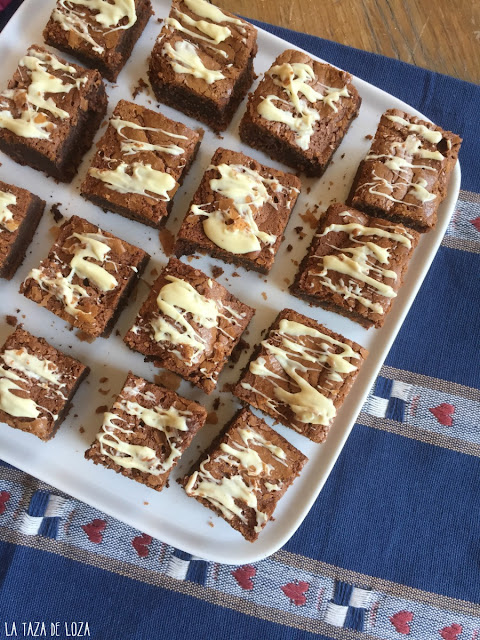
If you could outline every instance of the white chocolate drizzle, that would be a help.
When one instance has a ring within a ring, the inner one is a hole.
[[[68,398],[61,390],[65,385],[61,380],[61,374],[57,366],[47,359],[42,359],[28,352],[24,346],[18,349],[7,349],[1,356],[6,367],[0,365],[0,409],[14,417],[33,419],[38,418],[42,412],[50,413],[55,421],[59,417],[37,404],[33,399],[21,397],[11,391],[27,392],[18,382],[27,379],[34,380],[36,385],[44,389],[48,395],[51,392],[61,396],[64,401]]]
[[[217,170],[221,175],[220,179],[214,178],[209,181],[210,189],[233,204],[228,210],[216,208],[212,211],[208,211],[203,208],[208,205],[191,205],[191,214],[204,217],[203,224],[204,231],[208,238],[218,246],[232,253],[239,254],[260,251],[262,246],[275,244],[277,236],[264,232],[259,229],[255,219],[255,213],[268,203],[276,208],[276,204],[267,187],[275,194],[280,192],[284,189],[277,179],[266,179],[256,171],[239,164],[222,164],[208,168]]]
[[[358,238],[378,237],[390,240],[392,245],[400,244],[410,249],[412,245],[412,236],[405,230],[401,234],[398,227],[368,227],[356,222],[352,222],[345,224],[331,224],[318,236],[323,237],[332,232],[346,233],[352,243],[352,247],[343,247],[335,254],[320,256],[316,256],[321,262],[321,271],[309,271],[309,275],[318,277],[323,286],[340,295],[346,300],[353,299],[374,312],[383,315],[385,310],[382,304],[372,301],[365,293],[365,288],[376,291],[380,295],[386,298],[394,298],[397,294],[393,287],[385,281],[389,279],[395,282],[397,278],[397,273],[387,268],[390,262],[390,248],[383,247],[369,239],[362,240]],[[338,283],[334,283],[327,273],[333,271],[347,276],[347,280],[341,279]]]
[[[276,346],[266,339],[261,343],[271,357],[275,358],[284,374],[276,373],[268,368],[266,359],[261,356],[250,363],[250,372],[255,376],[268,379],[274,390],[274,398],[267,396],[248,383],[242,382],[241,386],[245,389],[257,393],[265,398],[270,409],[284,418],[278,403],[286,404],[294,414],[296,420],[302,423],[317,424],[328,426],[337,413],[331,394],[326,396],[322,391],[328,392],[329,382],[340,383],[359,367],[350,361],[360,359],[360,355],[348,345],[315,329],[294,321],[282,319],[278,329],[271,333],[270,339],[277,338],[282,346]],[[326,368],[326,379],[324,385],[315,387],[307,380],[309,372],[318,372],[321,368]],[[285,389],[285,382],[289,386],[293,383],[298,387],[298,391],[291,392]],[[299,427],[291,423],[294,429],[301,431]],[[338,354],[335,349],[342,350]]]
[[[407,129],[413,133],[417,133],[429,142],[433,144],[438,144],[442,140],[443,136],[441,132],[439,131],[429,129],[428,127],[422,124],[417,124],[411,123],[404,119],[398,116],[392,115],[386,115],[386,118],[393,122],[399,124]]]
[[[320,114],[317,110],[308,105],[320,101],[328,105],[336,114],[338,110],[336,104],[342,97],[349,97],[349,93],[346,85],[340,88],[336,87],[330,87],[319,82],[311,66],[304,63],[284,63],[280,65],[275,65],[267,72],[277,86],[281,87],[289,100],[285,100],[273,94],[266,96],[259,104],[257,108],[258,113],[266,120],[286,124],[288,128],[295,133],[297,145],[303,150],[308,150],[314,130],[315,124],[320,118]],[[273,102],[279,102],[294,110],[293,112],[276,106]],[[319,92],[312,87],[311,81],[322,87],[323,93]]]
[[[233,339],[228,332],[219,326],[219,319],[223,318],[233,325],[240,325],[239,321],[243,316],[227,305],[204,296],[196,291],[189,282],[171,275],[166,275],[167,284],[162,287],[157,297],[157,306],[160,314],[154,316],[150,322],[151,329],[154,340],[158,343],[170,343],[173,347],[168,350],[179,359],[194,364],[199,362],[212,340],[211,330],[215,329],[229,339]],[[184,354],[175,347],[183,347]],[[191,321],[186,318],[188,313],[191,317]],[[214,378],[218,375],[215,371]]]
[[[209,85],[217,81],[225,78],[224,74],[219,70],[207,69],[197,51],[197,47],[193,44],[185,40],[178,40],[173,47],[170,43],[166,43],[163,48],[163,52],[169,59],[171,65],[175,73],[191,75],[198,79],[202,79]]]
[[[77,70],[72,66],[63,64],[52,54],[31,48],[19,62],[18,67],[20,71],[26,69],[31,81],[27,88],[7,89],[0,94],[0,127],[5,128],[22,137],[29,138],[49,139],[51,130],[56,126],[47,116],[44,112],[46,111],[56,119],[64,120],[70,118],[70,114],[56,105],[52,97],[45,98],[45,94],[68,94],[73,89],[78,88],[87,82],[87,76],[77,77]],[[6,103],[1,101],[1,97],[24,102],[26,107],[19,118],[14,118]],[[67,82],[49,72],[49,68],[53,70],[61,70],[72,82]]]
[[[19,226],[19,223],[13,219],[13,214],[9,207],[16,205],[17,199],[15,195],[8,192],[0,191],[0,233],[2,232],[2,228],[10,232],[13,232],[17,230]]]
[[[113,290],[118,284],[117,279],[102,266],[88,260],[93,259],[103,263],[107,262],[107,256],[111,249],[104,241],[110,240],[99,233],[75,233],[68,238],[80,241],[74,244],[73,257],[70,263],[70,273],[64,277],[59,270],[53,278],[47,277],[42,269],[32,269],[27,277],[35,280],[41,288],[57,298],[63,305],[66,312],[75,317],[81,315],[86,317],[90,316],[76,307],[82,299],[90,297],[85,288],[72,282],[74,276],[88,279],[89,283],[101,291],[106,292]]]
[[[148,151],[159,152],[175,156],[183,155],[184,149],[172,142],[166,145],[154,144],[128,137],[122,130],[128,128],[141,131],[147,131],[160,133],[172,138],[184,140],[189,140],[186,136],[181,135],[158,128],[142,126],[133,122],[123,120],[119,118],[112,118],[110,124],[117,132],[122,139],[121,144],[121,151],[125,156],[132,155],[142,152]]]
[[[129,164],[122,161],[113,169],[99,169],[92,166],[88,171],[91,176],[104,182],[111,189],[122,194],[134,194],[148,197],[158,201],[170,201],[169,192],[175,187],[176,182],[170,174],[152,168],[151,164],[144,164],[140,162],[134,162]]]
[[[92,31],[104,34],[119,30],[126,30],[133,26],[137,19],[134,0],[114,0],[110,2],[103,0],[60,0],[52,13],[52,18],[66,31],[71,31],[91,45],[93,51],[100,54],[104,53],[105,49],[92,35]],[[122,25],[118,24],[127,17],[127,22]],[[93,23],[97,22],[97,29]],[[85,10],[91,10],[88,14]]]
[[[100,444],[101,454],[107,456],[115,463],[124,468],[133,469],[156,476],[164,474],[170,471],[183,452],[179,448],[179,433],[188,431],[187,418],[192,415],[190,411],[180,410],[173,406],[167,409],[157,404],[151,408],[147,408],[135,400],[138,394],[147,399],[155,401],[155,397],[151,393],[142,394],[138,388],[132,387],[126,387],[123,391],[124,397],[120,397],[112,408],[140,419],[140,428],[142,423],[163,433],[165,437],[170,450],[168,456],[161,456],[151,447],[132,444],[127,441],[129,435],[135,433],[120,416],[112,412],[105,412],[102,428],[96,437]]]
[[[218,479],[206,468],[212,459],[208,456],[201,464],[199,470],[194,472],[187,482],[185,489],[188,495],[205,499],[218,509],[227,520],[237,517],[246,524],[245,506],[255,511],[256,521],[254,531],[258,533],[268,520],[268,515],[258,508],[257,492],[261,491],[261,482],[272,473],[273,467],[262,459],[258,452],[252,445],[258,448],[266,448],[277,462],[287,467],[285,450],[267,440],[263,435],[252,428],[246,427],[237,431],[242,441],[241,443],[231,439],[229,444],[223,442],[220,446],[221,454],[215,457],[215,461],[224,461],[236,471],[230,477],[224,476]],[[265,486],[269,492],[268,484],[275,491],[281,490],[283,483],[280,481],[274,485],[264,481]]]

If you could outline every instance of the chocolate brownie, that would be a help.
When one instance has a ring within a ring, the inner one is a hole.
[[[207,414],[206,410],[197,403],[183,398],[174,392],[151,383],[129,372],[124,385],[110,411],[105,413],[102,426],[93,443],[85,454],[86,458],[159,491],[163,490],[171,472],[199,429],[204,425]]]
[[[98,149],[81,188],[82,195],[106,210],[110,210],[154,227],[159,227],[165,222],[173,203],[173,198],[196,155],[203,133],[191,130],[181,123],[173,121],[159,113],[133,103],[121,100],[116,107],[105,134],[97,145]]]
[[[367,355],[367,351],[353,341],[331,331],[317,322],[290,309],[285,309],[277,317],[264,340],[257,347],[233,392],[241,400],[261,410],[286,426],[292,428],[315,442],[324,441],[338,410],[354,382],[360,367]]]
[[[375,218],[342,204],[335,204],[330,206],[321,220],[309,249],[300,266],[291,290],[298,297],[350,318],[367,328],[382,326],[400,288],[419,236],[415,231],[379,218]]]
[[[187,476],[182,481],[186,493],[200,502],[223,518],[249,541],[254,542],[263,528],[271,518],[279,500],[299,474],[307,460],[306,456],[246,408],[236,414],[220,436]]]
[[[249,97],[247,108],[240,124],[240,138],[247,144],[264,152],[272,158],[301,171],[310,176],[321,176],[326,169],[335,151],[340,144],[354,118],[358,115],[361,99],[353,84],[351,75],[332,66],[314,60],[304,53],[296,50],[287,50],[277,58],[256,89]]]
[[[208,393],[215,389],[219,374],[254,314],[255,310],[240,301],[221,285],[199,270],[183,263],[172,257],[154,284],[147,299],[141,308],[134,324],[123,340],[130,348],[143,354],[157,366],[173,371]]]
[[[56,5],[43,32],[43,36],[46,43],[73,56],[88,67],[97,68],[105,78],[114,82],[128,59],[136,42],[142,33],[152,13],[151,0],[116,0],[110,3],[103,0],[57,0]]]
[[[420,232],[426,232],[435,227],[439,205],[446,195],[449,178],[455,165],[462,140],[455,134],[400,110],[390,109],[383,114],[369,152],[359,167],[349,196],[348,203],[370,215],[389,219],[395,222],[400,222]]]
[[[146,252],[124,241],[77,216],[73,216],[62,225],[58,238],[38,268],[32,269],[19,290],[28,298],[47,308],[58,316],[92,337],[108,337],[136,282],[145,269],[149,256]]]
[[[194,196],[188,212],[178,234],[175,249],[176,256],[203,251],[228,263],[232,262],[246,268],[266,273],[271,269],[284,232],[300,191],[301,183],[296,176],[264,166],[242,153],[219,148],[216,152]]]
[[[65,355],[50,345],[42,338],[37,338],[21,328],[17,328],[7,339],[0,351],[0,421],[12,427],[32,434],[45,441],[53,437],[71,407],[71,401],[79,385],[88,374],[89,368],[73,358]]]
[[[18,163],[44,172],[62,182],[71,182],[84,154],[90,148],[94,136],[105,114],[107,103],[105,89],[100,73],[69,63],[40,47],[32,45],[25,56],[21,59],[7,89],[0,93],[0,149]]]
[[[45,202],[35,195],[24,189],[0,181],[0,278],[11,279],[23,260],[27,249],[37,228],[45,207]]]
[[[253,63],[257,50],[257,31],[253,25],[203,0],[173,0],[171,10],[152,52],[149,68],[149,76],[152,88],[158,100],[167,104],[206,124],[216,131],[225,130],[255,78]]]

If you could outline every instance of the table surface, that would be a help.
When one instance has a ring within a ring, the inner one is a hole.
[[[218,6],[249,18],[260,20],[345,44],[357,48],[377,53],[475,83],[480,82],[480,0],[337,0],[255,0],[214,0]]]

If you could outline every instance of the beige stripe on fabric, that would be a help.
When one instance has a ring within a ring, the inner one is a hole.
[[[445,380],[424,375],[384,365],[380,369],[380,375],[390,379],[425,387],[435,390],[455,395],[471,400],[480,401],[480,390],[474,388]]]
[[[196,598],[215,605],[234,610],[253,617],[312,633],[325,634],[337,640],[377,640],[379,639],[364,632],[335,627],[320,620],[304,617],[263,605],[256,604],[241,597],[223,593],[212,588],[185,581],[181,581],[125,562],[109,558],[107,568],[104,558],[98,554],[87,551],[65,543],[39,536],[27,536],[0,526],[0,539],[18,545],[48,552],[91,566],[110,571],[122,576]]]
[[[386,418],[382,418],[361,412],[357,418],[356,422],[362,425],[403,436],[412,439],[469,455],[480,457],[480,445],[444,435],[436,432],[430,431],[405,423]]]

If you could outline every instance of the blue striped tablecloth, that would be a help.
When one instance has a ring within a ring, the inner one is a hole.
[[[75,633],[100,640],[232,640],[334,638],[345,639],[476,640],[480,633],[480,196],[480,87],[321,39],[265,25],[260,26],[384,89],[416,107],[436,123],[461,135],[462,189],[456,211],[435,261],[377,380],[329,480],[301,528],[281,551],[255,565],[229,566],[201,561],[151,538],[5,464],[0,464],[0,640],[9,636],[15,623],[18,638],[32,637],[37,621],[37,633],[63,638]]]

